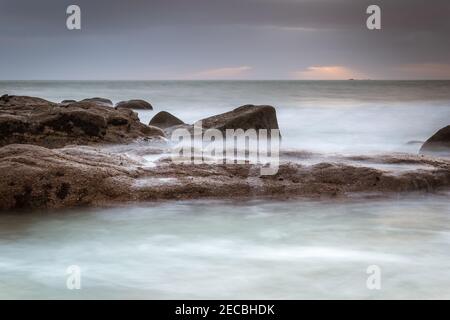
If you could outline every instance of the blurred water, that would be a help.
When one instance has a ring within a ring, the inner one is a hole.
[[[424,197],[417,195],[408,199],[373,201],[322,202],[300,201],[285,202],[255,201],[235,203],[207,201],[154,203],[137,206],[108,209],[81,209],[59,212],[9,213],[0,215],[0,298],[227,298],[231,299],[300,298],[450,298],[450,203],[448,195]],[[204,117],[227,111],[244,104],[270,104],[276,106],[283,139],[283,148],[323,152],[331,158],[333,153],[376,153],[406,152],[417,153],[421,144],[406,144],[412,140],[425,140],[438,129],[450,123],[450,81],[444,81],[315,81],[228,81],[68,82],[0,82],[0,93],[38,96],[54,101],[100,96],[117,101],[140,97],[151,102],[156,110],[140,112],[141,121],[147,123],[156,112],[166,109],[190,124]],[[66,290],[66,267],[77,264],[82,269],[82,290]],[[368,265],[378,265],[382,271],[382,289],[373,291],[366,288]]]
[[[0,84],[0,93],[19,94],[37,96],[58,102],[64,99],[82,99],[88,97],[99,96],[109,98],[115,102],[135,98],[146,99],[152,103],[156,110],[138,112],[142,122],[147,123],[159,111],[163,110],[171,112],[186,122],[191,123],[205,117],[228,111],[243,104],[270,104],[277,108],[278,118],[283,138],[283,148],[330,153],[378,153],[401,152],[418,153],[421,143],[407,144],[411,141],[424,141],[440,128],[450,124],[450,81],[102,81],[60,81],[56,82],[38,81],[7,82],[3,81]]]
[[[174,202],[110,209],[26,214],[1,216],[0,225],[0,298],[150,298],[154,299],[207,298],[241,299],[354,298],[389,299],[408,298],[450,298],[450,204],[446,195],[420,198],[374,201],[319,202],[309,201],[278,202],[256,201],[238,203],[210,201]],[[66,267],[77,264],[81,269],[81,290],[66,290]],[[367,290],[367,268],[372,264],[381,268],[381,290]]]

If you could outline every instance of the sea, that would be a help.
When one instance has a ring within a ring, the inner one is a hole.
[[[0,299],[94,299],[98,298],[113,299],[129,298],[146,299],[450,299],[450,200],[448,193],[398,195],[379,199],[357,198],[342,200],[298,200],[284,201],[257,199],[233,201],[206,200],[154,202],[106,208],[82,208],[66,210],[42,210],[34,212],[8,212],[0,214]],[[282,150],[308,152],[329,156],[417,154],[423,142],[441,128],[450,124],[450,81],[354,81],[0,81],[0,94],[36,96],[57,102],[67,99],[78,100],[91,97],[104,97],[116,102],[132,99],[145,99],[153,105],[154,110],[138,111],[140,120],[147,124],[158,111],[168,111],[187,123],[228,111],[245,104],[270,105],[275,106],[282,137]]]

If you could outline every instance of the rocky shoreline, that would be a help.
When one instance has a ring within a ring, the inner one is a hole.
[[[136,113],[129,109],[121,108],[112,108],[104,101],[98,100],[101,98],[88,99],[78,102],[65,102],[58,104],[34,97],[14,96],[3,95],[0,99],[0,146],[17,143],[38,145],[50,148],[62,147],[70,144],[83,145],[106,143],[128,143],[140,138],[145,139],[165,136],[162,130],[153,126],[148,126],[140,122]]]
[[[39,98],[4,95],[0,99],[0,210],[56,208],[66,208],[80,206],[99,206],[129,202],[178,199],[219,198],[225,199],[258,197],[285,198],[305,197],[310,198],[333,197],[346,197],[354,193],[367,193],[388,194],[406,192],[434,192],[450,188],[450,159],[431,155],[407,155],[344,157],[318,159],[317,163],[306,164],[302,161],[314,155],[286,152],[281,152],[279,170],[275,175],[260,176],[260,165],[248,164],[179,164],[167,155],[166,137],[171,127],[192,126],[167,113],[160,114],[154,122],[162,127],[142,124],[135,112],[123,105],[115,108],[104,101],[98,103],[94,101],[54,103]],[[246,129],[253,128],[278,129],[275,108],[268,106],[244,106],[227,113],[205,119],[204,123],[219,130],[238,127]],[[375,164],[388,166],[393,164],[406,168],[401,171],[379,167]],[[150,164],[146,157],[150,155],[157,156]]]

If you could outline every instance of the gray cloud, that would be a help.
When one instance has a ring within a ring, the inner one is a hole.
[[[402,76],[396,68],[405,65],[450,64],[450,43],[447,38],[450,31],[450,2],[446,0],[425,1],[421,0],[363,0],[359,1],[341,0],[165,0],[110,0],[46,1],[2,0],[0,4],[0,37],[2,44],[0,66],[3,71],[0,75],[3,79],[22,78],[86,79],[129,78],[180,78],[206,70],[251,66],[250,78],[288,78],[290,73],[315,65],[341,65],[376,78],[397,78]],[[371,32],[365,28],[365,8],[370,4],[379,4],[382,9],[383,30]],[[65,27],[65,7],[74,3],[80,5],[82,12],[82,31],[68,31]],[[426,68],[415,68],[425,72]]]

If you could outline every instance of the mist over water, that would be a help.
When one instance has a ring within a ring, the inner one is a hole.
[[[0,224],[0,298],[140,298],[163,299],[185,298],[264,299],[339,298],[450,298],[450,230],[450,204],[445,196],[429,198],[414,198],[397,200],[332,202],[303,201],[281,202],[254,201],[238,203],[211,201],[173,202],[109,209],[60,212],[2,216]],[[73,291],[66,289],[66,268],[71,264],[81,267],[82,289]],[[372,264],[381,268],[381,290],[367,290],[367,268]]]
[[[413,141],[424,141],[439,129],[449,124],[450,114],[450,81],[85,81],[81,82],[71,81],[48,82],[44,81],[7,82],[3,81],[0,85],[0,93],[23,94],[42,97],[57,102],[66,99],[81,99],[97,96],[108,98],[115,102],[136,98],[148,100],[154,107],[154,111],[138,111],[141,121],[147,124],[158,111],[169,111],[187,123],[192,123],[205,117],[228,111],[245,104],[267,104],[275,106],[283,139],[283,148],[329,153],[378,153],[401,152],[418,153],[421,143],[407,143]]]
[[[0,214],[0,298],[113,298],[192,299],[203,298],[216,299],[387,298],[450,298],[450,203],[448,194],[443,194],[381,200],[288,201],[252,200],[237,203],[206,200],[187,202],[150,203],[106,209],[81,209],[62,211]],[[450,124],[450,81],[233,81],[45,82],[0,82],[0,93],[37,96],[57,102],[66,99],[81,99],[98,96],[113,100],[144,99],[152,103],[154,111],[139,111],[140,120],[146,124],[159,111],[168,111],[188,123],[247,104],[267,104],[275,106],[283,139],[282,149],[311,151],[326,154],[388,154],[396,152],[417,153],[422,144],[409,141],[424,141],[440,128]],[[79,265],[82,271],[82,290],[66,289],[66,268],[71,265]],[[382,271],[381,290],[368,290],[366,268],[371,265],[378,265]]]

